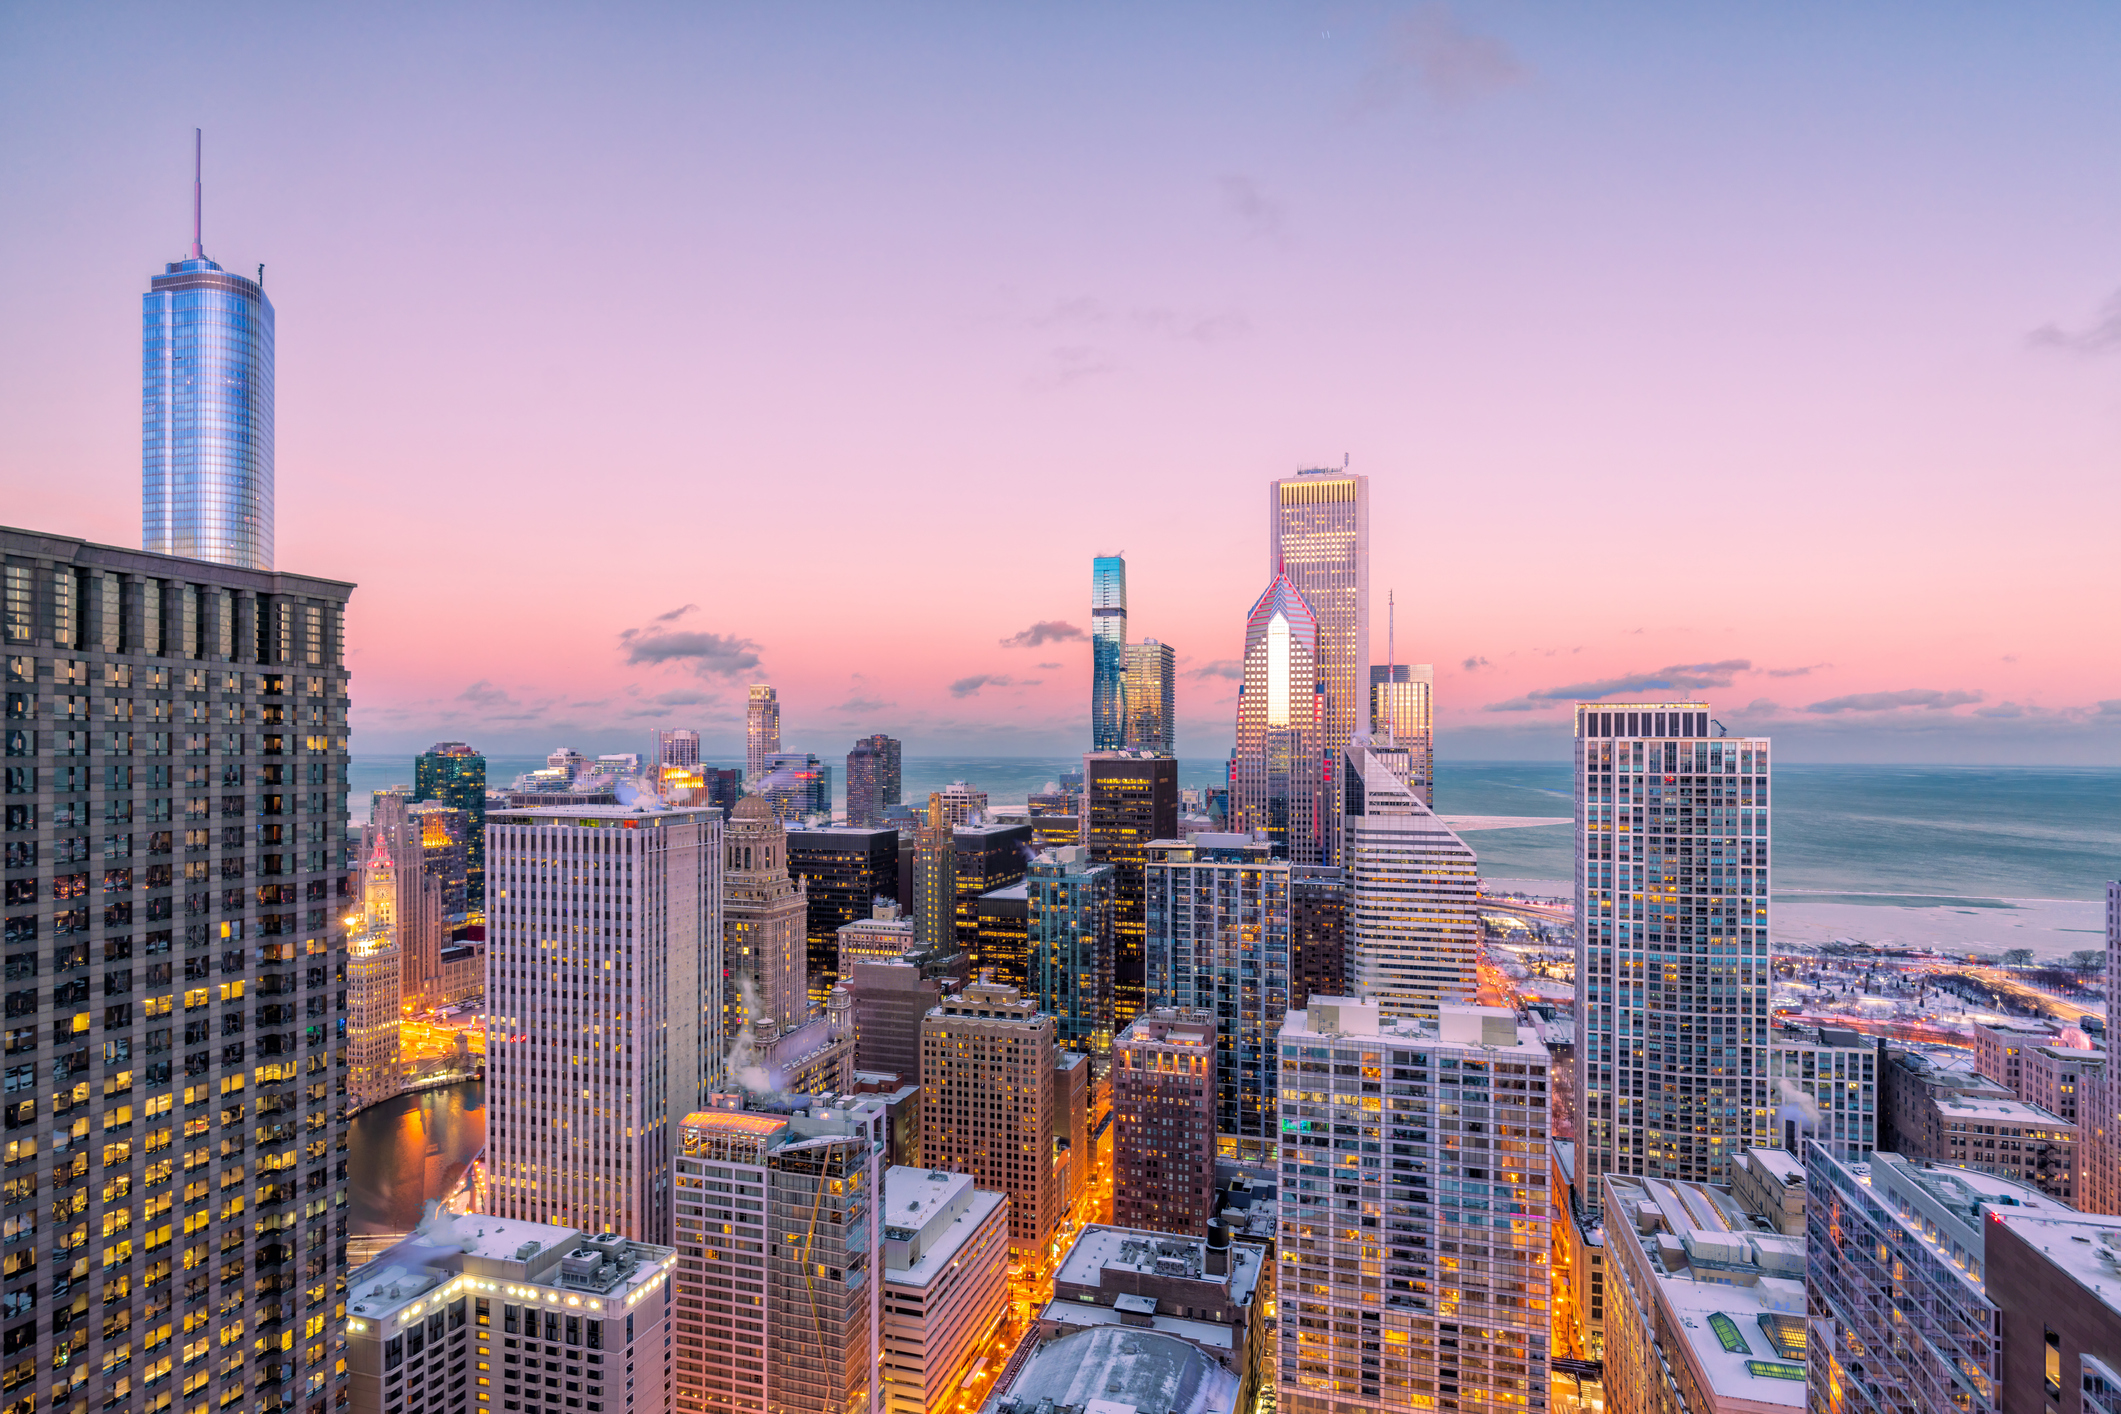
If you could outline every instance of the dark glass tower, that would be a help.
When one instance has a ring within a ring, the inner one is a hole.
[[[204,256],[199,232],[199,184],[195,170],[194,235],[189,258],[168,264],[143,298],[143,500],[142,547],[149,551],[247,569],[271,570],[274,560],[274,311],[259,281],[228,272]]]
[[[1093,653],[1092,714],[1092,751],[1122,750],[1126,745],[1127,610],[1125,561],[1120,555],[1093,558],[1092,648]]]
[[[415,760],[415,801],[439,801],[463,811],[466,818],[466,908],[470,913],[483,915],[485,904],[485,852],[486,759],[462,742],[441,742]]]

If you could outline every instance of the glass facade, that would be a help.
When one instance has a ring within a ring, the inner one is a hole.
[[[1432,664],[1411,665],[1380,665],[1371,667],[1370,731],[1374,742],[1388,743],[1408,753],[1410,769],[1408,783],[1423,804],[1433,808],[1434,772],[1434,689]]]
[[[1110,865],[1091,862],[1086,848],[1064,847],[1043,853],[1033,862],[1026,883],[1025,935],[1032,986],[1041,1010],[1056,1018],[1057,1044],[1065,1049],[1094,1054],[1108,1052],[1113,1039],[1113,944],[1114,870]]]
[[[1316,656],[1320,635],[1318,620],[1305,599],[1286,578],[1278,575],[1248,613],[1231,776],[1231,828],[1243,833],[1265,829],[1281,855],[1300,865],[1326,863],[1328,851],[1327,767],[1320,753],[1327,697]]]
[[[1175,759],[1111,753],[1085,756],[1083,835],[1093,860],[1115,866],[1113,1025],[1116,1031],[1134,1020],[1144,1004],[1144,870],[1150,842],[1177,838],[1177,763]]]
[[[274,311],[260,284],[201,257],[170,263],[143,297],[143,385],[142,418],[143,496],[142,546],[145,550],[243,568],[270,570],[274,559]]]
[[[450,901],[452,915],[460,912],[483,917],[485,906],[485,857],[486,759],[463,742],[442,742],[415,760],[415,801],[440,801],[463,812],[464,893],[461,905]]]
[[[1127,608],[1125,560],[1120,556],[1100,556],[1093,559],[1092,644],[1092,750],[1122,750],[1126,744]]]
[[[1161,755],[1175,755],[1175,650],[1170,646],[1151,639],[1125,647],[1126,748]]]
[[[1319,762],[1329,772],[1337,767],[1354,733],[1362,726],[1367,704],[1369,652],[1368,479],[1333,469],[1311,469],[1270,484],[1270,573],[1287,579],[1315,617],[1314,660],[1323,697],[1319,722]],[[1337,863],[1337,846],[1329,820],[1323,856],[1314,862]]]

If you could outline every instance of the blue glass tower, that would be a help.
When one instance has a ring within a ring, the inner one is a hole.
[[[1093,652],[1092,717],[1092,751],[1123,750],[1126,745],[1127,604],[1125,560],[1119,555],[1093,557],[1092,648]]]
[[[204,256],[200,238],[200,185],[195,167],[193,240],[189,258],[168,264],[143,297],[143,549],[251,569],[272,569],[274,558],[274,312],[259,281],[230,273]]]

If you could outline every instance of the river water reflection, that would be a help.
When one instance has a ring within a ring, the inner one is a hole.
[[[357,1234],[406,1232],[418,1223],[426,1201],[444,1196],[485,1143],[486,1124],[482,1083],[476,1081],[402,1096],[364,1111],[353,1120],[349,1142],[350,1232]]]

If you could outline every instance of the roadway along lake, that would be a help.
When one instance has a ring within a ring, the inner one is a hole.
[[[418,1224],[426,1202],[446,1194],[485,1143],[486,1127],[482,1083],[475,1081],[406,1095],[369,1108],[354,1118],[349,1143],[349,1174],[352,1210],[349,1231],[354,1234],[403,1233]]]

